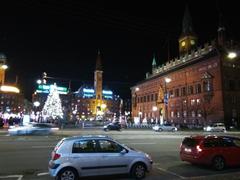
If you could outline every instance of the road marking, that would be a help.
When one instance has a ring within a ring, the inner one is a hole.
[[[38,173],[37,176],[40,176],[49,175],[49,172],[44,172],[42,173]]]
[[[139,144],[155,144],[157,143],[128,143],[131,144],[135,145],[136,144],[136,145]]]
[[[175,173],[159,167],[157,167],[157,169],[169,174],[173,175],[181,179],[189,179],[187,178],[182,176]]]
[[[13,178],[17,178],[17,180],[22,180],[23,176],[24,175],[9,175],[7,176],[0,176],[0,179]]]
[[[221,177],[226,176],[227,179],[228,176],[232,176],[235,175],[239,177],[240,173],[238,172],[231,172],[227,173],[216,174],[201,176],[195,176],[187,178],[189,179],[201,179],[209,177]]]
[[[54,148],[56,146],[33,146],[30,148]]]

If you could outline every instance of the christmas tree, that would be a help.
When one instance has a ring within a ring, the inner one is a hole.
[[[43,110],[43,116],[46,116],[44,117],[54,119],[59,118],[63,118],[63,112],[61,102],[57,88],[57,85],[55,84],[53,85],[51,85],[50,92],[44,105]]]

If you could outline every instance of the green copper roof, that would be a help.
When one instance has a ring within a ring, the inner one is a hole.
[[[153,57],[152,66],[156,66],[156,58],[154,53]]]

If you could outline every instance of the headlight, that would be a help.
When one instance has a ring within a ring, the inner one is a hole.
[[[208,126],[206,129],[207,131],[211,131],[211,127]]]
[[[151,161],[152,161],[152,159],[150,155],[146,153],[145,152],[145,156]]]

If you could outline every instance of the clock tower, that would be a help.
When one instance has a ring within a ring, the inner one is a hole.
[[[197,37],[193,30],[192,24],[192,20],[189,11],[188,6],[186,6],[186,7],[183,19],[182,26],[182,32],[179,38],[179,51],[180,55],[183,55],[187,53],[190,53],[193,48],[194,50],[197,46]]]
[[[103,72],[102,69],[101,54],[99,49],[98,52],[96,62],[96,68],[94,74],[94,87],[96,99],[96,113],[101,110],[102,98],[102,86],[103,80],[102,76]]]

